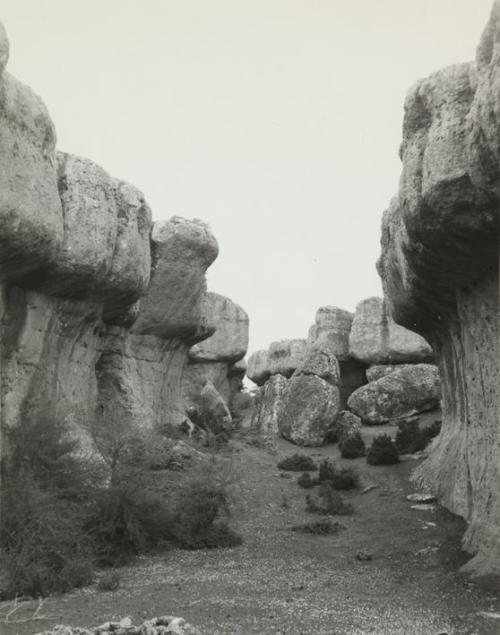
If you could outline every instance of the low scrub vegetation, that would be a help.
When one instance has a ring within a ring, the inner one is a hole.
[[[297,478],[297,484],[301,487],[305,489],[309,489],[313,487],[319,483],[319,481],[317,478],[313,478],[309,472],[304,472]]]
[[[319,494],[316,495],[312,494],[306,494],[306,511],[317,514],[328,515],[351,515],[354,511],[352,505],[344,501],[342,497],[333,487],[329,481],[325,481],[320,485]]]
[[[340,441],[339,446],[340,451],[343,458],[352,459],[358,458],[364,456],[366,453],[366,449],[365,444],[359,432],[357,432],[349,435]]]
[[[292,526],[291,530],[298,533],[305,534],[309,534],[317,536],[333,535],[346,528],[338,522],[327,519],[321,519],[319,520]]]
[[[99,439],[100,453],[90,459],[77,455],[74,442],[68,440],[64,427],[47,417],[40,417],[9,433],[8,444],[13,450],[2,464],[0,548],[0,564],[5,575],[5,584],[0,592],[3,599],[24,595],[36,597],[91,584],[96,566],[117,566],[133,556],[167,544],[189,549],[231,547],[241,543],[241,538],[229,525],[230,509],[226,484],[216,461],[207,457],[202,463],[183,465],[163,450],[158,457],[161,439],[136,439],[119,435],[114,439]]]
[[[298,471],[302,472],[309,471],[314,471],[318,469],[315,463],[312,458],[304,454],[297,453],[285,457],[276,465],[280,469],[290,471]]]
[[[331,459],[326,459],[320,463],[318,480],[321,482],[327,481],[337,490],[347,490],[357,488],[359,479],[356,470],[350,467],[339,469]]]
[[[375,465],[387,465],[399,463],[399,457],[397,447],[389,435],[385,434],[382,434],[375,437],[369,450],[366,459],[368,464]]]

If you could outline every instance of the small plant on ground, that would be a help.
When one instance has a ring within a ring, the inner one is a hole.
[[[352,467],[342,468],[339,469],[331,459],[326,459],[320,463],[319,470],[319,475],[318,479],[320,483],[326,481],[330,482],[335,489],[340,490],[347,490],[357,488],[359,479],[357,473]]]
[[[306,455],[298,453],[285,457],[276,465],[280,469],[290,471],[298,471],[302,472],[307,471],[314,471],[318,469],[312,458]]]
[[[305,489],[309,489],[313,487],[318,484],[319,480],[310,476],[312,475],[308,472],[304,472],[297,478],[297,484],[301,487]]]
[[[399,424],[395,439],[395,444],[399,453],[404,454],[411,454],[423,450],[429,442],[429,440],[422,432],[419,427],[418,421],[404,421]]]
[[[306,523],[292,526],[291,530],[298,533],[305,534],[309,534],[317,536],[332,535],[337,533],[346,527],[335,521],[335,522],[329,519],[322,519]]]
[[[382,434],[375,437],[367,455],[367,463],[374,465],[387,465],[399,463],[398,451],[395,444],[389,435],[385,434]]]
[[[306,511],[313,513],[325,515],[350,515],[354,512],[352,505],[345,502],[341,496],[333,487],[329,481],[324,481],[320,486],[319,495],[306,494]]]
[[[120,577],[117,571],[110,570],[106,572],[101,576],[97,585],[98,590],[103,591],[113,591],[117,590],[120,586]]]
[[[366,447],[360,433],[358,432],[349,435],[339,443],[339,447],[341,454],[342,458],[353,459],[364,456],[366,452]]]

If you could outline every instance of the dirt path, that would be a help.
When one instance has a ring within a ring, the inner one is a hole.
[[[122,586],[115,592],[100,592],[93,587],[48,600],[43,609],[44,615],[53,615],[54,619],[0,627],[2,635],[29,635],[57,623],[85,626],[94,626],[110,619],[131,616],[135,624],[150,616],[173,614],[184,617],[208,635],[284,634],[289,635],[350,634],[409,635],[466,634],[500,634],[500,620],[479,615],[479,611],[500,612],[500,600],[466,582],[456,571],[464,559],[459,548],[464,523],[443,510],[413,511],[404,496],[413,491],[407,476],[417,462],[405,461],[396,466],[369,467],[364,459],[338,462],[357,465],[362,477],[362,486],[373,483],[376,487],[363,495],[360,490],[345,494],[356,510],[354,516],[338,518],[346,528],[335,536],[317,537],[290,532],[290,526],[312,519],[304,510],[305,492],[295,483],[296,473],[285,479],[276,466],[279,457],[298,449],[284,441],[279,441],[278,456],[237,442],[228,460],[237,476],[232,487],[238,499],[234,518],[244,537],[244,545],[235,549],[191,552],[176,550],[154,557],[140,558],[131,566],[121,569]],[[336,446],[305,451],[315,458],[339,455]],[[357,561],[356,554],[361,551],[372,554],[372,561]]]

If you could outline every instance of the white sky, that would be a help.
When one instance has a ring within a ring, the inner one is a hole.
[[[404,95],[414,81],[448,64],[473,59],[492,0],[84,0],[2,0],[1,13],[12,46],[8,70],[42,96],[56,125],[59,149],[92,158],[114,176],[128,180],[143,190],[157,220],[174,214],[207,220],[219,242],[220,256],[208,272],[209,289],[231,297],[248,311],[251,321],[250,351],[266,347],[272,340],[305,336],[319,305],[332,304],[351,310],[364,297],[382,293],[374,264],[379,253],[380,217],[396,189],[400,168],[398,156]]]

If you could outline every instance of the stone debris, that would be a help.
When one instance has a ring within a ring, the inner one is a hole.
[[[88,629],[77,627],[72,627],[65,625],[56,625],[53,629],[37,633],[36,635],[166,635],[170,634],[175,635],[202,635],[201,631],[180,617],[168,616],[163,616],[150,619],[145,621],[140,626],[134,626],[130,617],[126,617],[119,621],[112,621],[106,622],[92,629]]]

